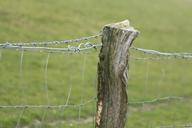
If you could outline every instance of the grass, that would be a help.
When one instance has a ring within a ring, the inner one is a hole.
[[[153,49],[164,51],[191,51],[191,46],[192,38],[190,38],[192,31],[191,0],[147,0],[143,1],[133,0],[105,0],[101,1],[91,0],[59,0],[55,1],[51,0],[20,0],[16,1],[8,0],[0,0],[0,42],[13,41],[23,41],[27,42],[36,40],[40,41],[59,40],[68,39],[95,34],[101,30],[104,25],[113,22],[117,22],[128,18],[133,26],[142,32],[134,44],[138,47]],[[20,104],[47,104],[47,99],[45,91],[45,64],[48,53],[34,52],[24,52],[22,71],[22,77],[20,77],[20,61],[21,53],[18,51],[0,49],[2,54],[0,61],[0,105],[7,104],[11,105]],[[150,61],[141,61],[131,60],[130,64],[129,91],[129,101],[142,100],[148,100],[159,97],[170,96],[180,96],[191,97],[192,92],[191,81],[192,73],[190,72],[192,61],[184,59],[171,59],[173,60]],[[96,96],[96,71],[98,59],[98,52],[92,52],[89,54],[51,54],[49,60],[47,77],[48,77],[49,100],[50,104],[65,104],[70,88],[72,87],[71,96],[69,100],[69,104],[78,104]],[[127,128],[152,128],[164,125],[168,125],[187,124],[192,122],[191,101],[169,103],[158,106],[149,110],[145,107],[137,108],[137,111],[130,111],[128,118]],[[39,127],[37,120],[41,121],[45,112],[44,127],[50,128],[55,127],[72,127],[86,128],[93,127],[93,123],[61,123],[52,123],[62,120],[67,120],[74,119],[78,122],[79,108],[67,108],[63,110],[44,110],[38,109],[26,110],[21,120],[21,126]],[[22,110],[5,109],[7,110],[0,110],[0,128],[6,128],[15,127]],[[92,116],[95,110],[95,104],[91,103],[81,108],[80,114],[82,119]],[[132,51],[133,56],[138,54]]]

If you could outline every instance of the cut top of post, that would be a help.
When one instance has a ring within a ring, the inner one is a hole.
[[[119,29],[130,31],[134,31],[138,33],[140,32],[134,29],[134,28],[130,26],[130,24],[129,20],[124,20],[124,21],[116,23],[108,24],[104,26],[107,27]]]

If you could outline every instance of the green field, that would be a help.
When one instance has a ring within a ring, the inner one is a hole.
[[[124,20],[129,19],[132,25],[141,32],[138,38],[135,40],[134,45],[138,47],[174,52],[180,51],[191,52],[191,46],[192,40],[191,36],[192,30],[192,1],[190,0],[125,0],[48,0],[0,0],[0,42],[3,43],[8,41],[13,42],[47,41],[58,40],[71,39],[85,36],[94,35],[101,31],[103,26],[107,24]],[[81,104],[91,99],[96,96],[97,90],[96,84],[97,78],[96,74],[97,70],[98,55],[99,51],[94,50],[85,54],[68,54],[58,53],[49,55],[49,62],[46,74],[46,60],[49,53],[41,52],[24,52],[21,60],[22,52],[17,50],[0,49],[0,105],[23,105],[28,104],[35,105],[48,104],[53,105],[66,104],[67,100],[69,104]],[[164,59],[157,61],[144,61],[131,59],[129,64],[130,68],[129,73],[129,84],[128,89],[129,101],[142,101],[169,96],[175,96],[186,97],[181,101],[177,101],[140,106],[130,106],[129,109],[127,127],[132,128],[156,128],[166,125],[183,125],[192,123],[192,100],[190,100],[192,93],[192,86],[191,82],[192,74],[192,59],[173,58],[175,59]],[[95,112],[95,102],[92,102],[82,107],[72,107],[60,109],[27,109],[23,111],[22,109],[0,109],[0,128],[15,128],[16,126],[24,128],[94,128],[93,116]],[[134,52],[132,49],[131,56],[144,57],[150,57]],[[93,42],[101,42],[98,40],[93,40]],[[70,91],[70,98],[67,99]],[[46,84],[49,90],[47,91]]]

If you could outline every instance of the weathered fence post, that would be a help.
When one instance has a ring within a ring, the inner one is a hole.
[[[96,124],[96,128],[123,128],[125,127],[127,111],[128,99],[127,93],[128,77],[127,72],[128,74],[128,52],[131,45],[133,41],[137,36],[139,32],[135,30],[129,26],[129,22],[130,21],[126,20],[125,21],[118,23],[106,25],[103,29],[102,40],[102,46],[99,57],[98,70],[98,86],[97,103]]]

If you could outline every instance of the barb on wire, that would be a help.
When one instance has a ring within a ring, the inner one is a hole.
[[[102,34],[103,33],[99,33],[99,34],[91,36],[78,38],[76,39],[67,40],[59,41],[46,41],[48,42],[44,41],[42,42],[38,42],[24,43],[25,42],[21,43],[13,43],[9,42],[3,43],[0,44],[0,48],[5,48],[10,45],[15,46],[40,46],[44,45],[45,46],[50,45],[65,44],[76,42],[86,41],[91,39],[100,37]]]
[[[25,46],[16,46],[9,44],[11,45],[7,45],[6,47],[3,48],[10,49],[24,50],[27,51],[42,51],[54,53],[55,52],[76,52],[87,51],[87,50],[100,48],[103,45],[99,44],[96,44],[86,43],[84,45],[82,44],[78,45],[80,46],[72,46],[68,45],[68,47],[61,48],[47,47],[41,47]],[[81,46],[83,45],[83,47]]]
[[[181,100],[185,98],[181,97],[173,96],[169,96],[167,97],[157,98],[152,100],[144,101],[129,102],[128,105],[134,105],[132,106],[139,105],[152,104],[163,103],[168,101]]]
[[[171,57],[140,57],[130,56],[130,59],[134,60],[138,60],[139,62],[139,60],[144,61],[156,61],[165,60],[174,59]]]
[[[192,58],[192,52],[176,52],[172,53],[168,52],[162,52],[154,50],[148,49],[139,48],[132,46],[131,49],[142,52],[145,54],[149,54],[154,55],[168,57],[173,57],[188,58]]]
[[[93,98],[92,98],[83,103],[77,104],[76,105],[72,104],[56,105],[0,105],[0,109],[19,109],[23,108],[28,109],[26,108],[31,109],[35,108],[44,109],[60,109],[70,107],[74,108],[78,108],[82,106],[84,106],[92,102],[96,101],[96,97],[95,97]],[[167,97],[157,98],[152,100],[140,101],[133,101],[128,103],[128,105],[134,106],[138,105],[153,104],[168,102],[169,101],[182,100],[185,98],[181,97],[173,96],[169,96]]]
[[[85,102],[80,104],[76,104],[75,106],[75,104],[71,104],[57,105],[0,105],[0,109],[33,109],[37,108],[42,109],[55,109],[70,108],[68,107],[75,108],[79,108],[80,106],[84,106],[96,100],[96,98],[92,98],[90,99]]]

